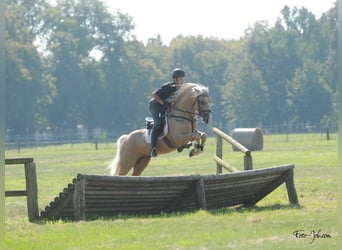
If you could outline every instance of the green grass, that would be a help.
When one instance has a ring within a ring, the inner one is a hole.
[[[155,249],[336,249],[338,232],[337,217],[338,173],[337,162],[337,135],[332,135],[329,141],[318,134],[303,134],[299,135],[264,135],[264,150],[257,152],[252,152],[254,169],[293,163],[295,167],[295,181],[300,207],[294,207],[289,204],[285,186],[280,187],[252,208],[231,207],[214,210],[154,215],[155,216],[128,216],[120,215],[108,218],[91,219],[81,222],[66,222],[62,221],[29,223],[27,219],[26,204],[26,197],[6,197],[5,202],[6,216],[5,220],[6,232],[5,240],[7,249]],[[19,154],[16,150],[6,150],[6,158],[23,157],[33,157],[37,165],[38,187],[39,195],[38,206],[42,211],[78,173],[93,174],[108,174],[106,163],[111,160],[115,152],[115,144],[99,144],[99,150],[95,150],[93,144],[83,144],[52,146],[28,149],[23,148]],[[216,143],[214,138],[209,138],[205,151],[195,158],[188,158],[186,152],[161,155],[153,159],[143,175],[147,176],[163,175],[214,174],[217,166],[212,159]],[[24,170],[22,166],[6,166],[6,190],[25,189]],[[225,144],[223,158],[239,170],[243,170],[243,155],[239,152],[233,152],[229,145]],[[308,233],[321,230],[321,234],[329,234],[331,238],[317,239],[311,244],[311,237],[297,238],[293,235],[294,231],[301,229]]]

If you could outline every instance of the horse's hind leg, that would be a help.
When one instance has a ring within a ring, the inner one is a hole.
[[[140,176],[143,171],[147,166],[150,161],[151,157],[149,155],[145,155],[138,159],[133,168],[133,174],[131,175],[136,176]]]

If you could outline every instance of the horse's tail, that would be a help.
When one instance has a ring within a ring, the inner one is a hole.
[[[117,149],[116,154],[114,159],[109,163],[108,168],[110,172],[110,175],[114,175],[116,174],[118,169],[121,167],[120,164],[120,153],[123,140],[127,137],[127,135],[124,135],[120,136],[116,143],[117,145]]]

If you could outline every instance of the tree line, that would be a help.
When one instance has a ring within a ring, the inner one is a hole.
[[[147,104],[152,91],[163,83],[170,80],[171,69],[181,66],[187,73],[186,81],[200,83],[209,86],[213,104],[213,124],[224,128],[243,127],[264,127],[275,125],[288,129],[295,126],[313,124],[325,127],[337,128],[337,2],[325,13],[317,18],[309,9],[285,6],[281,9],[277,20],[273,25],[261,20],[248,27],[240,38],[228,40],[198,36],[176,36],[168,46],[164,44],[160,35],[149,38],[146,45],[131,34],[135,26],[133,18],[119,10],[111,12],[102,0],[58,0],[53,3],[47,0],[7,0],[5,45],[6,115],[7,135],[31,135],[35,132],[47,130],[57,133],[74,133],[80,125],[91,131],[99,129],[108,133],[121,134],[144,126],[144,117],[149,115]]]

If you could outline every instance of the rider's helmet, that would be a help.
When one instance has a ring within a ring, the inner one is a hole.
[[[177,77],[185,77],[185,73],[183,69],[179,68],[175,68],[172,72],[172,79],[173,79]]]

